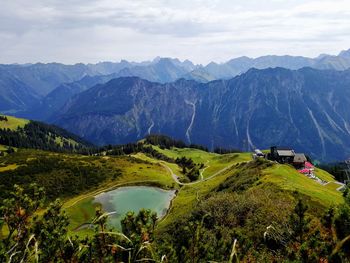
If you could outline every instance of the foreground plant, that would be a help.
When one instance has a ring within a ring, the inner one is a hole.
[[[11,193],[9,198],[4,200],[3,204],[0,208],[0,214],[2,218],[2,222],[0,226],[0,230],[4,227],[7,233],[0,244],[0,261],[17,262],[24,261],[34,256],[38,260],[38,245],[37,240],[33,234],[32,231],[33,216],[37,211],[43,205],[45,196],[44,189],[38,187],[33,183],[26,191],[17,185],[14,186],[14,191]],[[34,253],[33,251],[32,247],[34,247]]]
[[[82,240],[69,235],[68,230],[69,220],[62,208],[61,202],[57,200],[49,205],[43,214],[39,216],[39,209],[43,208],[45,191],[34,184],[25,191],[22,187],[16,186],[8,199],[4,200],[0,210],[1,217],[0,228],[6,230],[6,235],[0,238],[0,262],[134,262],[138,261],[151,262],[159,262],[164,261],[166,257],[158,258],[152,246],[154,227],[158,216],[149,210],[142,210],[136,215],[130,211],[122,221],[122,233],[108,228],[107,223],[108,214],[98,210],[92,222],[94,229],[93,235]]]

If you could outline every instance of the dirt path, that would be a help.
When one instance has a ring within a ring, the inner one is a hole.
[[[206,169],[210,167],[210,165],[205,165],[207,166],[203,169],[202,170],[200,173],[200,177],[202,181],[204,179],[203,174]],[[207,163],[210,161],[208,160],[205,162]]]
[[[168,171],[171,175],[175,182],[179,184],[180,185],[192,185],[200,183],[211,179],[225,171],[232,167],[233,165],[228,166],[216,172],[210,176],[201,180],[196,180],[198,181],[188,183],[184,183],[180,182],[178,178],[179,178],[172,170],[172,169],[168,167],[165,163],[161,162],[160,164],[166,169],[168,170]],[[206,167],[207,168],[210,166]],[[204,169],[203,170],[204,172]]]
[[[333,182],[328,182],[322,185],[324,185],[325,186],[329,184],[330,183],[334,183],[339,185],[339,187],[335,190],[339,191],[343,190],[341,189],[345,187],[345,184],[337,181],[331,181]]]

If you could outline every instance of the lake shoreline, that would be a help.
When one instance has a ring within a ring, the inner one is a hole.
[[[121,184],[96,192],[94,196],[89,196],[91,199],[91,206],[100,206],[104,212],[113,213],[108,218],[112,227],[120,230],[120,221],[125,214],[130,211],[137,213],[142,209],[149,209],[157,213],[159,219],[156,221],[160,221],[167,216],[172,206],[174,200],[178,193],[178,189],[166,187],[156,182],[131,182],[120,185]],[[92,228],[91,222],[83,222],[71,230],[78,232],[83,229]]]

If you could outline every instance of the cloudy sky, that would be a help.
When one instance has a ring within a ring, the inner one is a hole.
[[[344,0],[227,0],[0,0],[0,63],[53,62],[53,61],[67,63],[130,60],[137,61],[148,60],[157,56],[189,59],[197,63],[205,64],[210,61],[223,62],[235,57],[244,55],[254,57],[270,54],[283,55],[283,54],[300,55],[314,57],[321,53],[336,54],[341,50],[350,48],[350,0]]]

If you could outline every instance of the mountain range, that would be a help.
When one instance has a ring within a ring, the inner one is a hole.
[[[248,150],[258,147],[265,148],[274,145],[288,145],[309,153],[315,158],[322,160],[344,159],[350,155],[350,117],[348,112],[350,83],[350,50],[340,52],[339,56],[321,55],[316,58],[285,56],[267,56],[256,58],[240,57],[221,64],[212,62],[205,66],[194,64],[187,60],[182,62],[177,59],[161,58],[139,63],[122,60],[118,63],[108,62],[89,64],[64,65],[59,63],[14,65],[0,65],[0,112],[56,124],[71,131],[96,144],[109,144],[124,143],[137,140],[151,133],[163,133],[188,142],[202,144],[212,149],[219,146],[232,147]]]
[[[253,69],[230,80],[220,80],[204,83],[181,79],[175,82],[163,84],[151,82],[135,77],[126,77],[114,79],[105,84],[97,85],[71,98],[52,121],[56,124],[98,144],[118,144],[138,140],[151,133],[162,133],[192,143],[205,145],[211,149],[215,147],[237,147],[247,151],[256,148],[267,148],[272,145],[286,145],[307,153],[319,160],[343,159],[350,155],[350,114],[348,108],[350,101],[350,71],[319,70],[308,68],[297,70],[290,70],[282,68],[260,70]]]
[[[325,69],[344,70],[350,68],[350,50],[340,52],[338,56],[334,56],[323,54],[315,58],[310,58],[298,56],[264,56],[253,59],[248,57],[241,57],[230,60],[224,64],[219,64],[212,62],[205,67],[193,70],[188,76],[190,79],[192,75],[194,79],[199,80],[198,76],[205,76],[201,81],[219,79],[228,79],[245,72],[252,68],[260,69],[280,67],[291,69],[299,69],[305,67],[310,67],[318,69]]]
[[[344,70],[350,68],[350,50],[340,52],[338,56],[321,55],[316,58],[311,58],[296,56],[266,56],[254,58],[243,57],[232,59],[225,63],[220,64],[212,62],[205,66],[195,64],[188,60],[182,62],[177,59],[156,57],[153,61],[138,62],[129,62],[125,60],[118,62],[102,62],[95,64],[84,64],[66,65],[58,63],[42,64],[44,63],[18,65],[20,64],[0,65],[0,73],[1,77],[0,90],[1,112],[15,114],[25,117],[34,117],[41,120],[48,118],[52,113],[41,115],[37,112],[42,112],[42,108],[38,107],[38,103],[44,105],[53,99],[62,102],[62,90],[66,91],[68,86],[72,87],[64,97],[64,101],[76,93],[91,87],[96,84],[105,82],[108,77],[100,77],[105,76],[117,77],[136,76],[150,81],[162,83],[172,82],[182,78],[205,83],[216,79],[229,79],[245,72],[252,68],[263,69],[271,67],[281,67],[291,69],[299,69],[305,67],[311,67],[319,69],[325,69]],[[57,109],[56,101],[52,105],[53,111]],[[58,103],[60,107],[62,103]]]

